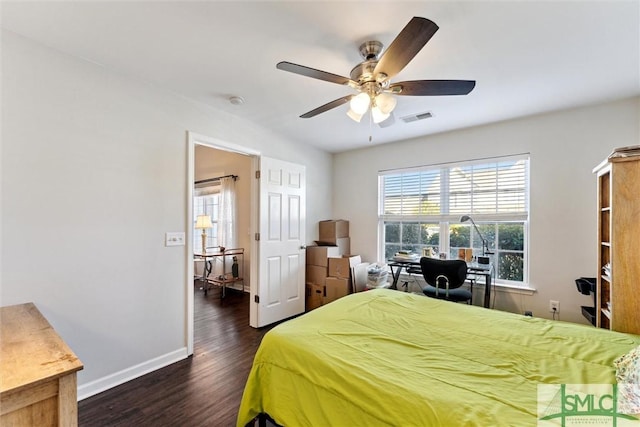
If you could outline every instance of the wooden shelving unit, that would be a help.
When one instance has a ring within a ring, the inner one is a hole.
[[[593,172],[597,175],[598,209],[598,270],[596,288],[596,326],[607,329],[629,333],[640,334],[640,177],[640,154],[623,157],[611,156],[595,168]]]

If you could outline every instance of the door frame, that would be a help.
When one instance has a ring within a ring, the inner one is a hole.
[[[254,178],[259,167],[261,153],[256,150],[190,131],[187,131],[187,187],[185,237],[186,247],[186,276],[185,280],[186,300],[186,313],[185,326],[187,354],[192,356],[194,344],[194,295],[193,288],[194,272],[193,237],[191,231],[191,219],[193,215],[193,199],[195,180],[195,146],[200,145],[224,151],[232,152],[252,157],[251,187],[250,194],[251,202],[250,223],[250,234],[255,236],[258,228],[259,210],[259,190],[257,180]],[[257,292],[258,267],[258,243],[255,238],[251,240],[250,275],[249,287],[251,296]],[[257,304],[250,304],[250,326],[257,323]]]

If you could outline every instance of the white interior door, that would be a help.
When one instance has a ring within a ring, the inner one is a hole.
[[[305,248],[306,197],[305,166],[269,158],[262,156],[260,162],[260,177],[259,252],[259,278],[255,294],[252,298],[258,306],[257,311],[257,328],[303,313],[305,307]]]

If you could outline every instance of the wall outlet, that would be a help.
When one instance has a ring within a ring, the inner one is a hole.
[[[531,317],[533,317],[533,315],[532,311],[525,311],[524,314],[524,316]]]
[[[550,300],[549,305],[549,312],[554,313],[559,313],[560,309],[559,308],[559,301],[554,300]]]
[[[185,233],[183,232],[167,232],[165,235],[165,246],[184,246],[185,244]]]

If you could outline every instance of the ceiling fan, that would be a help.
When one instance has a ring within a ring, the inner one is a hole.
[[[383,44],[378,41],[368,41],[362,44],[359,49],[364,61],[357,65],[351,70],[350,78],[285,61],[279,62],[276,67],[282,70],[317,79],[351,87],[360,93],[347,95],[316,108],[300,116],[302,118],[310,118],[349,102],[350,108],[346,115],[358,122],[370,108],[372,120],[384,127],[394,123],[392,112],[397,102],[393,95],[418,96],[465,95],[472,91],[475,86],[475,81],[465,80],[420,80],[391,83],[390,79],[400,72],[426,44],[439,28],[435,23],[423,17],[413,17],[383,53]]]

